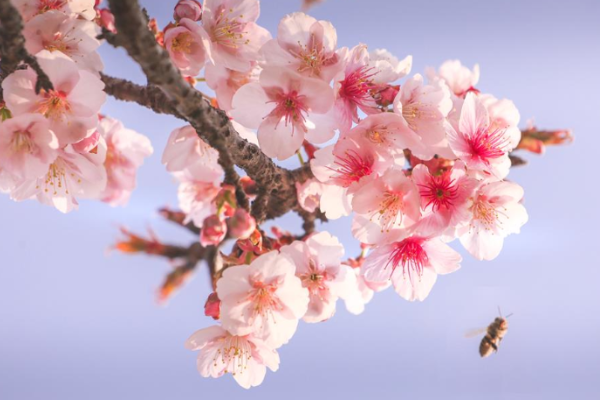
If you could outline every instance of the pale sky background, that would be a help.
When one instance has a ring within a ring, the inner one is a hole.
[[[481,64],[480,90],[514,100],[522,115],[522,125],[532,116],[541,128],[573,128],[577,142],[565,148],[551,148],[544,157],[528,156],[531,165],[512,171],[509,178],[524,186],[530,219],[520,235],[507,238],[503,253],[493,262],[479,262],[467,256],[460,271],[440,278],[425,303],[407,303],[391,290],[377,295],[360,317],[348,314],[341,303],[334,319],[317,325],[301,323],[292,341],[281,349],[281,370],[268,374],[262,386],[245,392],[228,376],[217,380],[200,378],[195,367],[196,354],[183,349],[184,340],[194,331],[213,323],[202,314],[209,287],[205,268],[164,308],[154,304],[155,291],[170,267],[164,260],[105,252],[115,240],[120,224],[142,233],[150,225],[165,242],[189,243],[194,237],[156,217],[158,207],[176,204],[176,186],[159,162],[169,132],[181,124],[173,118],[155,115],[139,106],[108,100],[103,112],[151,138],[156,152],[139,171],[138,187],[127,208],[113,208],[97,202],[83,201],[79,211],[66,215],[34,202],[15,203],[0,196],[0,400],[141,399],[317,399],[331,396],[342,399],[388,398],[401,399],[600,399],[600,258],[597,163],[600,140],[599,114],[600,110],[600,2],[592,0],[555,1],[477,0],[443,1],[328,0],[310,12],[317,18],[333,21],[342,47],[364,42],[372,49],[386,48],[399,57],[414,55],[414,73],[456,57],[468,65]],[[478,339],[463,339],[464,331],[490,323],[499,305],[505,313],[515,312],[499,353],[483,361],[478,355]],[[104,46],[101,52],[109,74],[144,82],[139,69],[121,52]],[[260,23],[273,33],[282,15],[298,10],[301,0],[263,0]],[[146,0],[142,3],[163,27],[168,22],[175,0]],[[349,237],[348,219],[327,226],[347,244],[348,255],[357,253],[356,243]],[[298,220],[291,218],[285,227],[300,232]]]

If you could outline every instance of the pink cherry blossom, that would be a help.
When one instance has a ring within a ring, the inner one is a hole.
[[[49,122],[39,114],[23,114],[0,123],[0,167],[17,178],[31,179],[41,177],[47,172],[50,165],[55,159],[57,155],[58,141],[53,132],[49,130]]]
[[[287,67],[303,75],[315,78],[319,78],[326,82],[330,82],[333,77],[341,71],[347,49],[336,51],[337,41],[337,32],[331,23],[327,21],[318,21],[314,18],[301,12],[295,12],[282,18],[279,24],[277,38],[266,43],[261,50],[268,66]]]
[[[401,241],[386,245],[376,247],[367,257],[362,268],[362,274],[367,281],[374,282],[383,282],[391,280],[397,293],[406,300],[413,301],[417,300],[422,301],[427,297],[436,281],[438,274],[444,274],[453,272],[460,268],[461,256],[454,250],[437,238],[429,238],[413,236]]]
[[[497,257],[502,249],[504,238],[510,234],[520,232],[520,228],[527,222],[528,218],[527,212],[521,202],[524,192],[520,186],[511,182],[502,181],[498,182],[484,182],[469,200],[465,207],[470,216],[469,221],[456,231],[462,244],[472,256],[479,260],[491,260]]]
[[[178,25],[168,29],[164,35],[164,40],[165,46],[173,62],[183,75],[192,76],[196,76],[204,66],[207,61],[210,57],[210,39],[204,29],[193,21],[184,17],[179,21]]]
[[[350,129],[353,122],[359,122],[358,109],[367,114],[371,114],[379,112],[377,105],[372,93],[378,86],[374,79],[378,71],[376,68],[369,65],[369,54],[365,45],[359,45],[351,50],[344,71],[334,78],[334,89],[336,94],[335,107],[335,114],[341,130],[344,132]]]
[[[195,180],[185,173],[183,174],[176,174],[180,181],[178,192],[179,207],[186,215],[185,223],[193,222],[197,227],[201,228],[205,219],[209,216],[216,213],[216,207],[214,200],[221,189],[219,184],[215,182],[204,182],[200,180]]]
[[[54,89],[48,91],[42,90],[39,94],[35,94],[35,84],[37,80],[37,74],[29,68],[25,70],[19,70],[8,76],[2,83],[5,101],[8,107],[14,115],[29,113],[40,113],[50,121],[50,128],[58,138],[61,147],[78,141],[88,136],[98,123],[98,113],[105,100],[104,85],[100,79],[87,71],[78,69],[77,64],[65,55],[59,52],[50,52],[44,50],[36,55],[40,65],[53,83]]]
[[[343,137],[360,137],[365,138],[371,144],[373,149],[381,159],[393,159],[397,165],[403,166],[405,161],[403,149],[417,150],[422,148],[421,138],[409,128],[398,114],[392,113],[379,113],[370,115],[360,121],[356,126],[346,133]]]
[[[96,74],[103,69],[102,61],[96,51],[100,44],[96,37],[99,33],[99,29],[94,22],[68,15],[58,11],[49,11],[33,18],[26,24],[23,33],[26,39],[26,48],[30,53],[35,54],[45,49],[51,52],[61,52],[71,58],[82,69]]]
[[[335,145],[328,146],[315,152],[315,158],[311,160],[311,168],[314,175],[318,180],[324,183],[334,184],[344,188],[355,187],[358,182],[365,177],[374,174],[380,175],[391,166],[394,160],[390,158],[385,158],[381,157],[378,151],[378,143],[374,143],[366,137],[357,134],[342,137]]]
[[[377,49],[369,53],[369,66],[378,72],[373,77],[373,82],[380,84],[385,84],[394,82],[408,75],[412,68],[412,56],[409,55],[402,60],[400,60],[388,51],[384,49]]]
[[[28,21],[37,15],[53,11],[59,11],[62,13],[69,15],[74,14],[90,21],[96,17],[95,4],[95,0],[11,0],[21,14],[24,20]]]
[[[352,201],[352,207],[356,214],[353,225],[353,235],[363,243],[374,244],[384,241],[388,242],[396,239],[404,232],[418,222],[420,215],[420,200],[418,188],[412,180],[406,176],[403,170],[393,168],[388,170],[381,176],[373,175],[365,179],[363,185],[354,195]]]
[[[248,83],[258,81],[261,69],[257,64],[247,71],[243,72],[229,69],[222,66],[208,63],[205,69],[205,76],[207,85],[215,91],[219,107],[228,112],[232,107],[232,100],[234,95],[238,89]]]
[[[64,150],[60,150],[57,157],[48,168],[46,173],[40,178],[22,181],[11,191],[11,198],[17,201],[25,200],[35,196],[41,203],[52,206],[65,214],[79,207],[77,198],[98,198],[105,187],[107,182],[106,172],[103,166],[103,162],[106,155],[105,144],[104,148],[99,150],[98,154],[86,156],[75,152],[68,146]]]
[[[231,69],[243,72],[249,70],[254,62],[259,59],[258,53],[263,44],[272,38],[269,32],[255,23],[260,13],[259,0],[204,0],[204,11],[202,19],[203,25],[211,40],[211,55],[215,64]]]
[[[506,133],[510,140],[509,149],[515,149],[521,140],[521,132],[518,126],[520,119],[520,114],[514,103],[507,99],[498,99],[491,95],[487,94],[481,94],[479,98],[486,108],[490,118],[490,129],[506,129]]]
[[[173,18],[178,21],[184,18],[189,19],[193,21],[197,21],[201,20],[202,16],[202,7],[200,3],[196,0],[179,0],[174,9]]]
[[[265,340],[268,345],[276,348],[288,342],[295,332],[299,321],[306,313],[309,301],[308,290],[302,286],[301,280],[295,276],[296,268],[291,258],[285,254],[280,254],[275,250],[257,257],[250,265],[233,266],[226,269],[217,283],[217,293],[221,301],[221,319],[224,328],[236,335],[246,335],[254,332],[255,336]]]
[[[303,287],[309,289],[310,301],[308,305],[308,310],[304,316],[304,321],[313,323],[325,321],[335,314],[336,302],[347,283],[343,278],[341,264],[341,259],[344,253],[344,248],[336,238],[327,232],[321,232],[311,236],[305,241],[295,241],[289,245],[282,247],[281,252],[290,256],[296,266],[296,275],[301,279]]]
[[[455,227],[469,219],[469,215],[465,210],[465,205],[478,185],[478,181],[467,175],[461,164],[457,163],[453,168],[438,175],[432,175],[425,164],[419,164],[412,169],[412,177],[419,190],[423,215],[415,229],[421,235],[425,236],[442,234],[449,228]]]
[[[0,193],[10,193],[13,189],[15,185],[14,179],[12,175],[5,171],[0,167]]]
[[[176,129],[171,133],[162,156],[162,162],[166,167],[169,172],[181,172],[188,177],[184,180],[191,180],[207,182],[213,182],[220,179],[223,173],[222,167],[218,164],[218,152],[199,137],[196,131],[190,124]]]
[[[260,385],[264,379],[267,367],[274,372],[278,369],[280,360],[276,350],[268,346],[261,340],[252,335],[234,336],[220,326],[216,325],[196,331],[185,343],[185,347],[190,350],[200,350],[197,361],[197,366],[200,376],[218,378],[230,372],[239,385],[246,389]]]
[[[370,302],[374,295],[374,290],[370,287],[368,283],[361,274],[360,268],[353,268],[347,265],[342,264],[342,272],[347,275],[346,280],[349,282],[344,291],[339,296],[344,300],[346,308],[349,312],[355,315],[363,314],[362,313],[365,309],[365,305]],[[389,286],[389,283],[384,283],[385,287]]]
[[[454,94],[459,97],[464,97],[468,91],[474,89],[478,82],[480,76],[479,65],[475,64],[472,70],[470,70],[461,64],[460,60],[448,60],[441,65],[437,74],[432,68],[427,71],[427,74],[430,81],[440,78],[445,81],[445,82]]]
[[[479,171],[487,175],[492,175],[499,179],[503,179],[508,173],[511,165],[508,155],[511,139],[507,132],[505,127],[499,127],[491,126],[488,112],[483,104],[474,93],[467,93],[460,115],[458,131],[448,122],[444,122],[450,147],[457,157],[464,162],[469,170]]]
[[[331,88],[321,80],[304,77],[290,70],[278,68],[266,67],[262,71],[258,82],[249,83],[238,90],[233,98],[231,114],[236,121],[248,128],[254,129],[258,128],[258,139],[261,149],[266,155],[283,160],[292,156],[301,146],[306,136],[309,141],[317,143],[322,143],[332,138],[334,134],[334,126],[329,125],[332,119],[325,118],[318,120],[315,114],[325,114],[331,109],[333,102],[333,94]]]
[[[107,117],[103,117],[99,125],[98,130],[102,137],[106,140],[107,146],[107,150],[106,159],[104,163],[107,173],[107,185],[101,196],[101,200],[108,203],[113,206],[124,205],[128,202],[130,196],[136,185],[136,174],[137,170],[143,163],[144,158],[148,157],[153,153],[153,149],[149,139],[145,136],[134,131],[124,128],[121,122]]]
[[[418,157],[425,160],[433,158],[436,154],[446,158],[454,158],[452,152],[449,148],[444,125],[445,119],[452,107],[451,93],[443,81],[435,81],[431,84],[424,86],[422,76],[418,74],[402,85],[399,92],[394,101],[394,112],[401,117],[405,126],[417,134],[422,139],[422,145],[411,148],[412,153]]]
[[[302,183],[296,181],[296,186],[299,205],[305,210],[312,213],[319,207],[321,195],[323,191],[323,184],[315,179],[310,179]]]

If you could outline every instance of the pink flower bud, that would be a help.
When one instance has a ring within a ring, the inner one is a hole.
[[[220,319],[220,304],[221,302],[216,292],[212,292],[208,297],[204,307],[206,316],[209,316],[216,320]]]
[[[225,237],[227,232],[227,224],[216,215],[211,215],[204,220],[201,232],[200,238],[200,242],[202,246],[218,245]]]
[[[98,144],[100,138],[100,134],[97,129],[93,134],[72,145],[73,149],[79,153],[88,153],[95,149]]]
[[[235,189],[233,186],[224,184],[222,188],[215,198],[214,202],[215,202],[217,209],[217,214],[227,217],[231,217],[234,213],[237,206],[237,201],[235,195]]]
[[[202,17],[202,6],[198,1],[194,0],[180,0],[175,7],[174,11],[173,18],[177,21],[184,18],[190,19],[194,21],[199,21]]]
[[[235,238],[241,239],[245,239],[249,238],[256,228],[256,223],[254,218],[245,210],[239,207],[235,212],[233,216],[228,220],[229,231],[231,235]]]
[[[103,8],[105,9],[102,9],[98,10],[98,24],[102,27],[113,33],[117,33],[117,31],[115,25],[115,20],[113,15],[109,9]]]

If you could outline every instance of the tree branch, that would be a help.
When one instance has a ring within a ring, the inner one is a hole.
[[[142,68],[150,84],[160,87],[180,115],[185,118],[208,143],[216,149],[226,149],[232,161],[241,168],[262,188],[270,194],[266,218],[274,218],[282,215],[293,209],[297,204],[295,182],[304,180],[311,176],[310,168],[302,168],[293,172],[279,167],[256,146],[241,138],[232,126],[226,113],[211,106],[200,93],[189,85],[173,65],[167,52],[157,44],[154,36],[147,26],[145,17],[136,0],[109,0],[110,8],[115,17],[117,32],[115,40],[106,38],[113,44],[125,47],[128,53]]]

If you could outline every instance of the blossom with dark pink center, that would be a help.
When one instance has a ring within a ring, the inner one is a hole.
[[[419,190],[423,214],[415,230],[422,235],[440,235],[445,233],[448,228],[454,228],[469,218],[463,207],[478,185],[477,180],[467,175],[462,164],[458,162],[452,169],[435,175],[430,173],[426,165],[420,164],[413,168],[412,177]]]
[[[487,175],[492,175],[498,179],[502,179],[509,173],[510,163],[508,153],[511,149],[511,140],[504,127],[494,127],[490,125],[489,115],[485,107],[475,94],[468,93],[461,109],[459,122],[457,131],[447,120],[444,125],[446,130],[450,147],[459,159],[463,161],[468,169],[481,172]]]
[[[436,281],[438,274],[444,274],[453,272],[460,268],[461,256],[454,250],[437,238],[432,238],[412,236],[403,240],[386,245],[375,247],[366,258],[362,267],[362,274],[367,282],[379,283],[391,280],[397,293],[402,297],[410,301],[418,300],[422,301],[427,297]]]
[[[304,77],[288,69],[266,67],[262,71],[258,82],[252,82],[240,88],[233,97],[231,114],[236,121],[250,129],[258,129],[258,139],[261,149],[266,155],[282,160],[291,157],[301,146],[305,138],[313,143],[323,143],[333,137],[335,128],[333,119],[324,115],[331,109],[333,102],[333,92],[329,85],[320,80]]]

